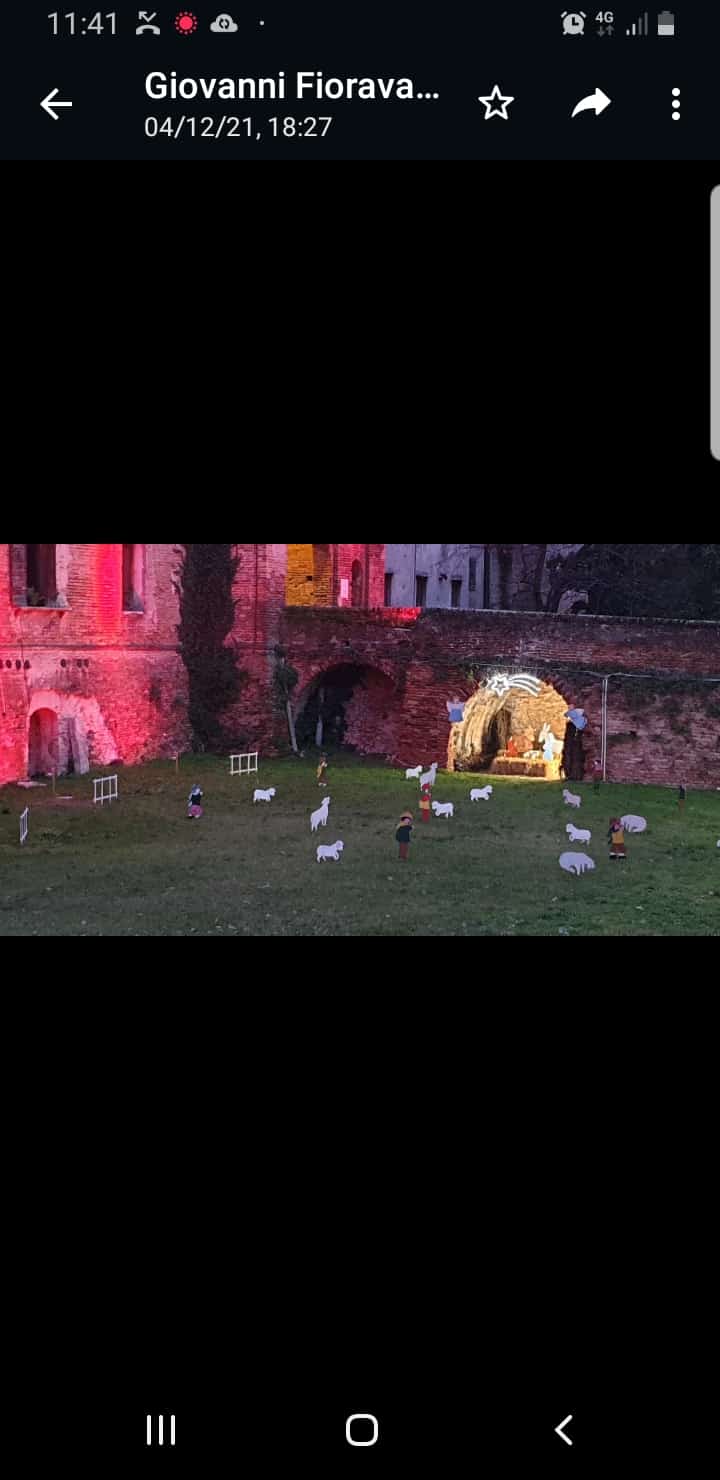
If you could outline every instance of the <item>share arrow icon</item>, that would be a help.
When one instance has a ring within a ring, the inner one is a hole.
[[[563,1440],[568,1445],[572,1447],[573,1442],[566,1433],[563,1432],[568,1423],[572,1421],[572,1415],[568,1415],[554,1430]]]
[[[571,115],[572,118],[585,111],[592,110],[597,116],[607,108],[610,104],[611,100],[600,88],[596,88],[594,94],[586,96],[575,107]]]

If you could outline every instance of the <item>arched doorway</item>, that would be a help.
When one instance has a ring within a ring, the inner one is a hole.
[[[297,708],[296,723],[298,742],[301,747],[317,744],[326,749],[347,748],[368,755],[388,755],[393,753],[398,719],[399,705],[395,681],[379,670],[362,664],[343,663],[330,668],[315,678],[301,697]]]
[[[28,764],[30,775],[45,775],[55,768],[58,775],[86,774],[93,764],[105,765],[122,753],[107,724],[97,699],[93,696],[46,690],[37,690],[32,697],[28,726]]]
[[[450,740],[450,761],[454,769],[502,775],[532,776],[541,779],[558,780],[563,771],[568,702],[550,684],[518,675],[517,685],[511,675],[495,675],[466,702],[463,723],[452,726]]]
[[[28,773],[30,777],[47,776],[58,769],[58,717],[55,711],[45,708],[41,708],[34,711],[30,717],[28,757]]]

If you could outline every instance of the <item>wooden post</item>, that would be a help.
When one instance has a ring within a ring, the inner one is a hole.
[[[292,702],[288,697],[286,704],[286,711],[291,747],[294,753],[298,755],[298,747],[297,743]]]
[[[323,719],[323,709],[325,698],[325,691],[324,687],[320,687],[319,692],[319,698],[318,719],[316,727],[315,742],[316,748],[321,748],[323,743],[324,724]]]

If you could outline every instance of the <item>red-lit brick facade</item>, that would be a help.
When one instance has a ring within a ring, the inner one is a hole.
[[[284,751],[288,744],[287,719],[275,685],[278,666],[295,670],[294,709],[299,723],[311,712],[320,686],[339,680],[344,687],[344,741],[362,753],[387,756],[400,765],[448,761],[450,730],[445,703],[456,694],[468,698],[477,682],[496,670],[528,669],[570,704],[584,706],[590,723],[584,739],[586,776],[605,736],[608,779],[720,787],[720,625],[711,623],[620,619],[520,612],[384,609],[384,545],[234,545],[239,562],[235,586],[236,620],[230,640],[245,676],[240,701],[226,718],[229,737],[237,748]],[[177,647],[178,600],[174,585],[180,547],[103,545],[0,546],[0,784],[52,768],[81,771],[119,759],[126,763],[174,753],[190,744],[187,722],[188,683]]]
[[[38,546],[0,545],[0,783],[51,770],[83,772],[118,759],[126,763],[173,753],[187,745],[187,677],[177,650],[178,603],[172,579],[178,563],[177,548],[169,544],[79,544]]]
[[[99,544],[35,545],[0,545],[0,784],[55,770],[81,772],[119,760],[127,764],[174,753],[189,745],[187,675],[178,652],[178,598],[175,586],[181,547],[168,544],[126,545]],[[241,557],[236,586],[237,618],[233,641],[250,676],[234,718],[237,737],[269,744],[277,727],[271,714],[272,677],[283,609],[288,599],[306,607],[381,606],[383,596],[384,546],[362,544],[306,546],[252,544],[233,547]]]

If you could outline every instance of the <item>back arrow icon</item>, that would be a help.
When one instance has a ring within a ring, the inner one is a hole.
[[[568,1423],[572,1420],[573,1415],[568,1415],[554,1430],[564,1441],[567,1444],[572,1447],[573,1442],[563,1431]]]
[[[63,101],[58,99],[57,96],[59,89],[55,88],[42,101],[40,105],[49,115],[56,122],[60,115],[54,111],[56,108],[73,107],[72,101]]]
[[[595,93],[584,98],[577,104],[570,117],[574,117],[584,111],[589,110],[593,110],[597,116],[610,105],[611,100],[600,88],[596,88]]]

